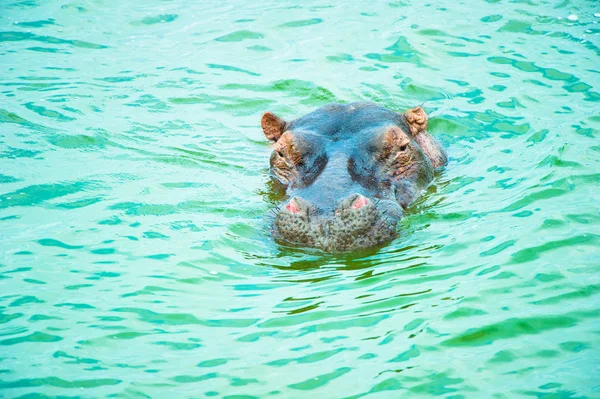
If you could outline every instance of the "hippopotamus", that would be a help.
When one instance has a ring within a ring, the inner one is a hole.
[[[427,115],[420,106],[402,113],[398,113],[372,103],[362,102],[346,104],[329,104],[290,122],[270,112],[263,113],[261,124],[265,137],[274,143],[270,161],[270,171],[273,178],[284,185],[288,201],[276,209],[271,231],[276,240],[297,246],[316,248],[328,252],[344,252],[373,247],[389,242],[397,236],[397,224],[405,214],[405,210],[434,179],[434,171],[447,163],[447,156],[442,146],[427,131]]]

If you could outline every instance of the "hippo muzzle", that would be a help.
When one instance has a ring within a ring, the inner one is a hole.
[[[432,180],[434,169],[445,164],[447,158],[442,148],[426,131],[426,115],[420,107],[401,115],[371,103],[355,103],[346,105],[335,104],[323,107],[289,123],[270,113],[263,114],[262,125],[265,136],[275,143],[270,161],[272,176],[285,186],[288,199],[276,212],[272,228],[275,238],[286,243],[321,249],[328,252],[344,252],[376,246],[390,241],[397,235],[396,226],[404,214],[404,210]]]
[[[369,247],[384,243],[394,238],[396,234],[396,226],[403,213],[401,208],[396,202],[369,199],[360,194],[353,194],[343,200],[333,212],[319,212],[316,205],[299,197],[292,198],[276,216],[274,224],[274,230],[276,235],[285,241],[309,247],[319,248],[329,252],[350,251],[356,249]]]

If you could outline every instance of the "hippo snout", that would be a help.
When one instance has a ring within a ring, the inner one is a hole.
[[[314,204],[298,196],[294,197],[287,202],[276,215],[275,226],[275,234],[285,241],[305,246],[316,247],[331,252],[340,252],[372,246],[388,241],[394,237],[396,233],[395,227],[402,214],[402,208],[392,201],[383,201],[366,197],[357,193],[349,196],[340,201],[335,209],[331,210],[320,209]]]

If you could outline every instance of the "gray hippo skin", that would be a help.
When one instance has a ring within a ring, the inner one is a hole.
[[[427,116],[420,106],[399,114],[372,103],[328,104],[294,121],[287,122],[269,112],[262,116],[261,125],[266,137],[275,143],[270,162],[271,174],[285,186],[290,200],[277,211],[273,224],[273,234],[277,240],[301,246],[319,248],[328,252],[343,252],[380,245],[396,237],[396,227],[406,208],[433,179],[435,169],[447,164],[447,157],[442,147],[427,131]]]

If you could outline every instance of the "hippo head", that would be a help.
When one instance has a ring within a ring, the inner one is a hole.
[[[389,241],[395,237],[397,224],[403,215],[404,210],[432,180],[434,169],[446,163],[446,155],[437,142],[426,132],[427,116],[421,108],[413,108],[402,115],[371,103],[329,104],[289,123],[269,112],[263,115],[261,123],[265,136],[274,143],[270,163],[272,175],[286,187],[289,199],[276,213],[273,225],[273,233],[277,239],[302,246],[319,248],[329,252],[342,252],[374,246]]]

